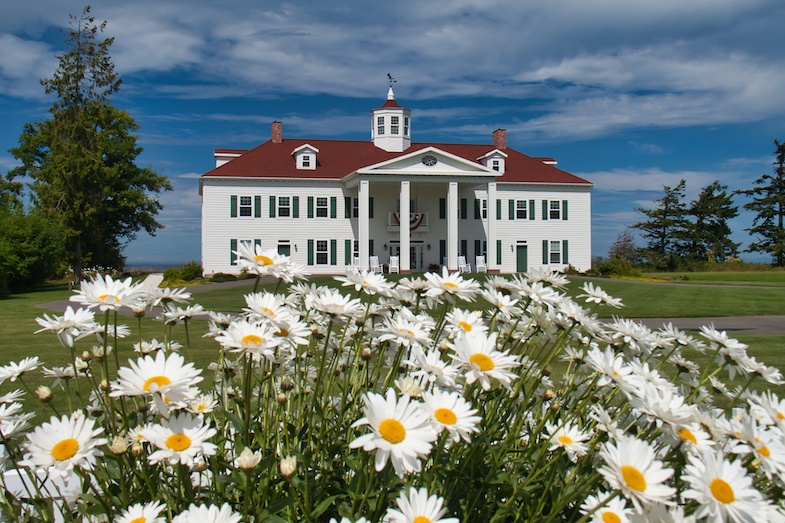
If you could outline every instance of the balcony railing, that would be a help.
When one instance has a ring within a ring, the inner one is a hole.
[[[428,213],[411,213],[408,215],[409,219],[409,227],[411,231],[429,231],[429,217]],[[387,230],[389,231],[400,230],[401,218],[398,212],[388,212],[388,223]]]

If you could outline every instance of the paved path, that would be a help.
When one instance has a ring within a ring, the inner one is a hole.
[[[699,331],[701,326],[713,324],[716,329],[727,332],[732,337],[741,334],[774,335],[785,335],[785,316],[738,316],[732,317],[678,318],[650,318],[632,319],[643,324],[652,329],[656,329],[671,322],[675,328],[685,331]],[[252,288],[254,280],[250,279],[207,284],[188,287],[188,291],[195,295],[220,288],[248,287],[249,292]],[[64,300],[38,304],[38,308],[63,313],[68,305],[77,308],[75,303]],[[128,309],[122,309],[120,315],[132,315]],[[154,316],[160,313],[159,309],[150,314]]]

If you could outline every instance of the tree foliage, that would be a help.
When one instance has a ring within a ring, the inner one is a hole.
[[[753,220],[753,227],[747,229],[751,234],[756,235],[757,239],[749,244],[746,252],[763,252],[771,255],[773,265],[780,267],[785,266],[785,144],[775,140],[775,157],[773,174],[764,174],[754,182],[755,188],[737,191],[738,194],[745,195],[753,199],[742,206],[746,209],[752,211],[757,214]]]
[[[646,240],[647,249],[656,257],[664,257],[671,254],[676,254],[681,250],[686,228],[686,217],[687,209],[684,200],[686,182],[682,179],[676,187],[663,186],[663,196],[654,201],[655,205],[652,209],[637,207],[636,211],[640,212],[646,216],[647,220],[633,224],[631,228],[640,229],[642,237]]]
[[[731,231],[727,221],[738,215],[738,207],[733,205],[732,195],[727,193],[727,186],[720,184],[718,180],[702,189],[697,199],[692,201],[687,211],[688,218],[686,232],[685,254],[695,259],[705,261],[724,262],[727,258],[737,256],[739,245],[730,239]]]
[[[25,124],[18,146],[10,151],[22,164],[10,173],[11,178],[25,176],[30,177],[33,202],[41,212],[61,225],[67,260],[79,276],[85,263],[119,267],[123,264],[122,247],[142,230],[152,234],[164,226],[155,219],[162,206],[155,196],[159,191],[172,189],[169,181],[149,167],[138,167],[135,162],[142,149],[136,144],[138,126],[130,114],[113,106],[110,97],[120,89],[121,81],[108,54],[114,38],[98,39],[106,24],[96,24],[87,6],[79,17],[71,16],[71,28],[66,39],[68,51],[58,57],[59,65],[53,77],[41,81],[47,93],[56,97],[48,120]]]

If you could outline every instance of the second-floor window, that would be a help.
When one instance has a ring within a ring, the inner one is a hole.
[[[239,201],[240,199],[239,208],[239,216],[244,217],[252,217],[252,196],[240,196]]]
[[[557,220],[561,219],[561,201],[557,200],[551,200],[549,203],[549,219],[553,220]]]
[[[316,217],[328,217],[328,197],[316,197]]]
[[[278,197],[278,217],[289,217],[291,214],[290,197]]]
[[[515,211],[516,213],[515,218],[523,220],[527,219],[528,215],[527,208],[527,200],[516,200],[516,207]]]

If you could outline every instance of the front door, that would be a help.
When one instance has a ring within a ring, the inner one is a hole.
[[[413,272],[424,272],[425,268],[424,261],[424,245],[421,243],[410,243],[410,270]],[[399,256],[400,261],[400,243],[392,243],[390,246],[390,256]]]
[[[528,260],[527,245],[522,245],[518,244],[516,251],[516,272],[526,272],[527,270]]]

